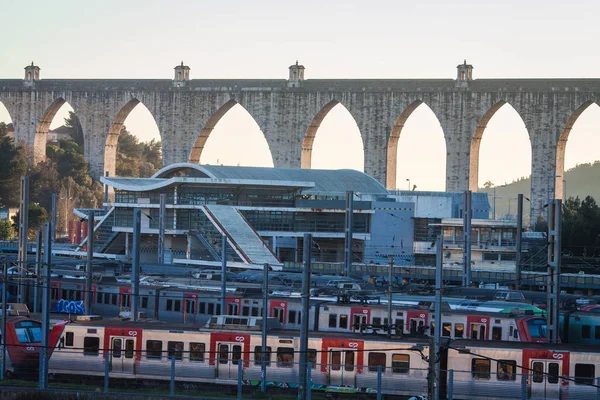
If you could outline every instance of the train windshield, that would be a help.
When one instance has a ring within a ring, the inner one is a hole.
[[[41,326],[40,322],[34,321],[22,321],[15,323],[15,330],[19,343],[30,343],[41,342]]]
[[[531,338],[545,338],[546,336],[546,323],[545,319],[530,319],[527,323],[529,331]]]

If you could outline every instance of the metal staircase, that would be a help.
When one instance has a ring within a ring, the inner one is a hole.
[[[100,219],[96,223],[94,229],[94,252],[104,252],[112,243],[117,237],[112,229],[114,224],[114,218],[111,217],[115,207],[110,207],[108,211],[100,210],[95,210],[95,217]],[[82,250],[87,244],[87,235],[79,246],[78,250]],[[84,213],[82,217],[87,218],[87,214]],[[100,213],[103,212],[103,215]]]
[[[248,223],[241,213],[235,208],[230,206],[216,205],[205,205],[201,209],[221,234],[226,235],[230,245],[244,262],[252,264],[281,264],[268,246],[256,232]]]

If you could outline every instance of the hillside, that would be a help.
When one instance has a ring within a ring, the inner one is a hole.
[[[567,197],[578,197],[582,199],[589,195],[598,201],[600,198],[600,161],[596,161],[592,164],[581,164],[565,172],[564,177],[566,184],[566,189]],[[530,196],[531,181],[530,176],[502,186],[496,186],[496,218],[500,219],[505,218],[516,218],[517,208],[517,194],[522,193],[526,197]],[[529,220],[529,204],[525,199],[524,204],[524,223],[527,224]],[[480,192],[484,192],[489,193],[489,200],[493,207],[493,189],[480,188]]]

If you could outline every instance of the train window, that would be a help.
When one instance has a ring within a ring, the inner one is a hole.
[[[61,298],[64,299],[68,299],[68,293],[66,289],[62,289],[61,292]]]
[[[370,352],[368,358],[368,370],[372,372],[377,372],[378,370],[378,366],[382,366],[382,371],[385,371],[386,361],[386,355],[385,353],[375,352]]]
[[[402,319],[396,319],[395,322],[396,332],[403,332],[404,328],[404,320]]]
[[[347,329],[348,327],[348,315],[340,315],[339,322],[339,328]]]
[[[581,328],[581,338],[584,339],[590,339],[591,337],[591,326],[589,325],[582,325]]]
[[[208,303],[207,306],[207,314],[212,315],[216,314],[214,312],[214,304],[212,303]]]
[[[174,303],[174,309],[173,311],[177,312],[181,311],[181,300],[175,300]]]
[[[73,346],[74,344],[74,333],[72,332],[66,332],[65,345],[66,346]]]
[[[490,371],[491,365],[490,360],[477,358],[473,358],[471,368],[473,378],[482,379],[490,379]]]
[[[392,373],[408,374],[410,370],[410,356],[406,354],[392,354]]]
[[[449,337],[451,336],[452,324],[450,323],[443,323],[442,336]]]
[[[345,360],[344,367],[345,371],[349,371],[349,372],[354,370],[354,363],[355,355],[354,351],[346,351],[345,354]]]
[[[251,316],[258,316],[259,314],[259,308],[257,307],[252,307],[251,310]]]
[[[111,303],[109,304],[116,305],[117,305],[117,295],[116,293],[112,293],[111,296]]]
[[[229,359],[228,355],[229,351],[229,345],[225,344],[220,344],[219,347],[219,354],[218,358],[219,360],[219,364],[227,364]]]
[[[15,330],[18,339],[20,343],[39,342],[41,341],[41,323],[34,321],[22,321],[15,324]]]
[[[191,344],[190,342],[190,361],[197,362],[204,362],[205,354],[205,344],[203,343],[196,343],[192,342]]]
[[[51,288],[51,299],[53,300],[57,300],[58,298],[59,293],[59,289],[57,288]]]
[[[201,314],[206,314],[206,303],[202,302],[199,303],[199,308],[198,313]]]
[[[285,367],[289,368],[293,367],[294,357],[294,349],[286,347],[277,347],[277,367]]]
[[[254,357],[255,361],[255,365],[262,365],[262,355],[263,355],[261,346],[255,346]],[[266,365],[270,367],[271,361],[271,347],[267,345],[265,355]]]
[[[96,303],[100,303],[101,305],[103,298],[103,293],[98,293],[100,292],[96,293]]]
[[[515,326],[511,325],[509,327],[509,338],[513,336],[514,327]]]
[[[497,363],[497,380],[516,380],[516,361],[512,360],[499,360]]]
[[[146,357],[149,359],[160,359],[162,356],[162,341],[156,340],[147,340],[146,343]]]
[[[98,337],[84,337],[83,346],[83,354],[89,356],[97,356],[99,353],[99,347],[100,341]]]
[[[233,345],[232,348],[232,363],[235,365],[237,365],[242,357],[242,346],[240,345]]]
[[[600,339],[600,326],[595,326],[595,338],[596,340]]]
[[[297,314],[297,324],[301,324],[302,323],[302,319],[301,318],[302,314],[301,311],[298,311]]]
[[[121,357],[122,347],[122,339],[118,338],[113,338],[112,341],[112,357],[115,358],[119,358]]]
[[[296,324],[296,311],[294,310],[289,310],[288,313],[288,323]]]
[[[216,314],[219,315],[221,314],[221,308],[220,304],[216,304]]]
[[[502,327],[498,326],[494,326],[493,328],[492,326],[492,340],[502,340]]]
[[[464,324],[462,323],[456,323],[454,326],[454,337],[457,338],[463,338],[464,334]]]
[[[242,316],[249,316],[250,314],[250,308],[247,306],[243,306],[242,309]]]
[[[533,382],[538,383],[539,383],[543,382],[544,378],[544,364],[541,362],[533,362],[532,367],[532,378]]]
[[[334,371],[339,371],[341,368],[341,351],[335,351],[331,350],[330,353],[330,369]]]
[[[337,326],[337,314],[329,314],[329,327],[332,328],[336,328]]]
[[[141,299],[141,308],[148,308],[148,297],[146,296],[142,296]]]
[[[595,380],[595,365],[591,364],[575,364],[575,383],[578,384],[593,385]]]
[[[175,341],[168,341],[167,344],[168,358],[175,357],[176,360],[182,360],[183,358],[183,349],[184,347],[183,342]]]
[[[311,365],[312,370],[313,369],[316,368],[317,358],[317,353],[316,349],[308,349],[307,352],[307,363],[308,361]]]
[[[125,343],[125,358],[131,359],[134,355],[134,340],[132,339],[127,339]]]
[[[549,363],[548,366],[548,383],[554,384],[558,383],[559,377],[559,364],[557,363]]]

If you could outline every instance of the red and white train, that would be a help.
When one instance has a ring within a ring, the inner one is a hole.
[[[104,376],[107,366],[111,377],[130,379],[169,380],[171,375],[171,363],[175,360],[174,376],[176,381],[237,384],[239,364],[242,368],[242,379],[247,385],[260,382],[262,347],[259,318],[238,316],[211,317],[210,328],[193,329],[188,325],[175,326],[158,322],[128,322],[108,320],[79,321],[56,325],[50,334],[55,340],[49,363],[49,373],[56,375]],[[597,348],[577,348],[563,344],[524,343],[459,339],[451,340],[438,357],[442,370],[442,391],[449,391],[450,369],[454,399],[518,399],[523,389],[527,390],[529,398],[563,399],[568,398],[593,398],[599,389],[593,386],[600,374],[600,354]],[[410,396],[427,393],[429,366],[429,343],[427,339],[372,336],[320,332],[309,335],[308,360],[312,366],[311,375],[314,389],[331,390],[352,388],[360,392],[369,392],[377,388],[378,368],[382,369],[382,392],[389,395]],[[274,385],[284,384],[290,386],[298,383],[299,337],[296,331],[270,330],[267,343],[267,381]]]

